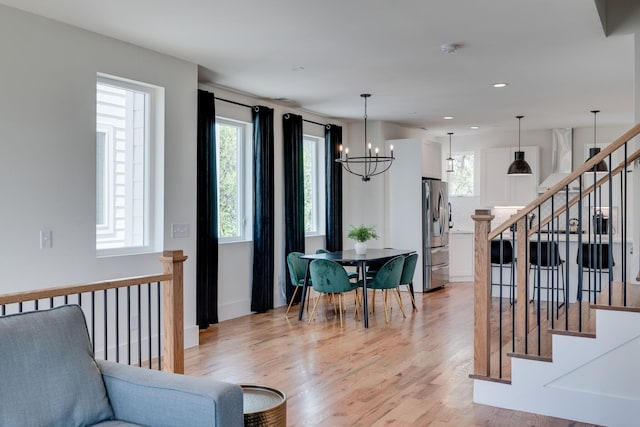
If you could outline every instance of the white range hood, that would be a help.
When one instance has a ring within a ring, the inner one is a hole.
[[[555,172],[552,173],[539,184],[538,189],[538,193],[543,193],[545,192],[565,178],[570,175],[569,173]],[[577,180],[575,180],[569,184],[569,192],[579,192],[579,186]]]
[[[552,130],[552,173],[541,182],[538,187],[538,193],[543,193],[558,183],[569,175],[572,170],[572,128],[557,128]],[[569,185],[569,192],[578,191],[578,183],[575,181]]]

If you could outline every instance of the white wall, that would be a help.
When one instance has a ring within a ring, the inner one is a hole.
[[[354,242],[346,237],[349,226],[362,224],[375,225],[381,237],[377,240],[369,243],[369,247],[377,247],[382,248],[388,246],[386,225],[387,197],[387,174],[382,174],[374,177],[368,182],[364,182],[358,177],[343,171],[343,222],[344,228],[343,245],[346,250],[354,247]],[[368,120],[367,137],[374,147],[378,146],[380,150],[384,149],[386,140],[414,138],[432,141],[426,131],[419,129],[402,127],[394,124]],[[364,121],[351,123],[348,126],[348,136],[343,137],[350,149],[350,154],[361,155],[364,147]],[[397,167],[394,163],[391,168]]]
[[[196,216],[196,120],[198,77],[197,65],[0,5],[0,53],[3,59],[0,75],[4,83],[0,100],[0,140],[4,149],[0,158],[2,206],[0,220],[7,227],[0,242],[0,265],[5,279],[0,283],[0,293],[4,293],[161,272],[158,254],[97,258],[95,248],[95,89],[96,73],[100,72],[165,87],[164,249],[182,249],[189,258],[184,267],[186,346],[197,345],[197,328],[195,324]],[[250,313],[251,277],[251,243],[221,245],[219,301],[221,320]],[[282,160],[282,113],[301,112],[213,87],[216,95],[244,103],[265,105],[274,108],[276,217],[275,248],[275,306],[286,303],[281,290],[285,273]],[[219,114],[250,120],[250,110],[219,101],[216,106]],[[171,223],[190,224],[189,238],[171,239],[170,228]],[[39,249],[39,229],[53,229],[53,249]],[[324,236],[306,239],[309,251],[324,246]],[[324,136],[323,127],[305,123],[305,133]],[[304,113],[304,118],[323,123],[329,120]]]
[[[0,191],[2,198],[0,221],[4,229],[0,243],[0,269],[3,273],[0,293],[19,291],[159,272],[161,267],[156,254],[103,258],[96,258],[95,241],[95,95],[96,73],[101,72],[165,87],[166,110],[165,124],[164,248],[182,249],[189,258],[185,265],[185,323],[190,330],[185,339],[191,345],[197,342],[195,323],[195,225],[196,98],[197,66],[193,64],[0,5],[0,45],[2,93],[0,97],[0,140],[2,145]],[[169,228],[170,223],[191,223],[190,238],[171,239]],[[53,249],[39,249],[39,230],[43,228],[53,229]]]

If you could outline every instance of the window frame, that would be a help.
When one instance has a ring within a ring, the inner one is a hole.
[[[311,214],[313,223],[310,231],[306,231],[306,223],[305,226],[305,237],[321,236],[325,234],[325,194],[321,194],[325,187],[324,183],[325,179],[324,169],[324,150],[325,138],[309,134],[303,134],[303,145],[309,142],[312,146],[311,172],[312,180],[311,188],[312,194],[312,205]]]
[[[252,123],[227,117],[220,116],[216,116],[216,184],[218,188],[217,196],[218,218],[218,242],[221,244],[244,242],[252,241],[252,224],[251,220],[253,207],[252,202],[252,160],[251,156],[252,152],[251,140],[252,134]],[[236,198],[238,205],[236,223],[239,233],[235,236],[222,237],[220,222],[221,219],[220,214],[220,144],[218,126],[223,125],[232,126],[240,130],[241,134],[240,140],[237,144],[236,149],[237,162],[236,160],[237,181],[235,186],[237,191]]]
[[[473,184],[471,187],[473,193],[463,195],[453,194],[453,188],[451,176],[452,172],[448,172],[450,178],[448,179],[449,183],[449,197],[459,197],[464,198],[477,197],[479,194],[479,182],[478,153],[472,150],[467,150],[465,151],[460,151],[454,152],[450,155],[455,159],[454,164],[454,174],[457,169],[456,166],[459,162],[457,161],[457,157],[469,155],[473,156],[473,163],[472,161],[473,171],[472,175],[473,177]]]
[[[142,171],[141,178],[143,185],[141,200],[143,215],[143,223],[140,228],[142,235],[142,244],[127,243],[123,246],[113,247],[99,247],[99,233],[107,228],[113,227],[115,196],[112,185],[108,185],[108,221],[101,224],[97,224],[97,205],[96,209],[96,257],[119,256],[158,252],[162,251],[163,239],[162,209],[163,203],[164,161],[161,157],[164,149],[164,134],[162,129],[164,125],[164,89],[158,86],[97,72],[96,81],[96,110],[98,105],[98,93],[99,84],[144,94],[144,134],[141,138],[142,143],[137,147],[126,147],[133,161],[133,151],[141,146],[144,152],[140,155],[142,167],[125,174],[125,186],[134,192],[134,175]],[[96,133],[107,133],[109,148],[106,152],[105,165],[110,165],[115,158],[115,130],[106,125],[98,123],[98,111],[96,111]],[[113,184],[115,178],[111,166],[104,168],[107,172],[107,181]],[[125,230],[125,241],[133,239],[131,227],[136,227],[130,224]],[[131,222],[136,208],[131,205],[125,219]],[[97,192],[94,202],[97,204]],[[98,154],[96,150],[96,162]]]

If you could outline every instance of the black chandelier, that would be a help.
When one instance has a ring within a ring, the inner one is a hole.
[[[343,168],[350,173],[361,177],[364,182],[370,181],[371,177],[383,173],[389,169],[395,157],[393,155],[393,145],[390,146],[390,156],[380,156],[377,146],[372,153],[372,144],[367,142],[367,99],[372,95],[368,94],[360,94],[365,102],[364,125],[364,156],[349,156],[349,151],[348,147],[343,150],[343,146],[340,144],[340,157],[334,160],[342,164]]]

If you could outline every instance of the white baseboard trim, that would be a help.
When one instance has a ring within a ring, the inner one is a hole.
[[[246,315],[251,314],[250,304],[250,300],[240,300],[225,304],[224,304],[219,307],[218,317],[220,321],[228,320]]]

